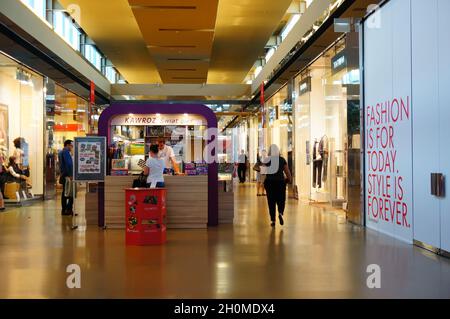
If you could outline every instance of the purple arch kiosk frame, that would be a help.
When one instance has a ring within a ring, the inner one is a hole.
[[[113,117],[125,114],[185,114],[183,113],[201,115],[206,119],[208,128],[213,128],[217,129],[218,125],[217,119],[215,114],[211,109],[204,105],[198,104],[144,104],[122,103],[114,104],[113,102],[110,107],[106,108],[101,114],[98,125],[99,129],[98,136],[106,136],[108,145],[111,145],[111,133],[110,124]],[[213,160],[208,166],[208,226],[218,226],[218,167],[217,160]],[[103,187],[99,187],[98,196],[98,224],[101,228],[105,226],[104,213],[104,184]],[[217,158],[217,136],[213,135],[207,143],[214,146],[211,156]]]

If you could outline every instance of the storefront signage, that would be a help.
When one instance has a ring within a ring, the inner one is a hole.
[[[94,128],[92,118],[93,113],[92,110],[92,106],[95,105],[95,89],[96,87],[94,82],[92,80],[90,83],[90,100],[88,106],[88,121],[89,133],[93,132],[94,130]]]
[[[74,144],[74,181],[103,181],[106,173],[106,137],[75,137]]]
[[[299,94],[300,96],[307,93],[311,92],[311,77],[307,77],[300,82],[299,87]]]
[[[335,74],[347,68],[348,63],[347,56],[345,51],[343,51],[339,53],[331,59],[331,66],[333,74]]]
[[[265,128],[266,126],[266,122],[265,105],[265,96],[264,85],[264,81],[260,86],[260,99],[261,109],[260,113],[261,115],[261,119],[262,127]]]
[[[137,115],[131,114],[126,115],[121,115],[114,117],[111,121],[111,125],[126,125],[145,126],[149,125],[160,126],[170,126],[185,125],[202,126],[206,125],[206,120],[202,117],[198,115],[184,114],[141,114]]]
[[[61,132],[73,132],[82,131],[83,129],[83,125],[81,124],[55,124],[54,127],[54,131]]]
[[[412,209],[412,124],[411,73],[407,71],[411,69],[411,48],[407,45],[399,45],[392,47],[392,23],[387,23],[385,28],[374,29],[364,26],[364,58],[365,70],[364,79],[365,87],[364,91],[365,145],[365,204],[366,222],[368,227],[412,243],[412,226],[413,220]],[[410,38],[409,28],[405,27],[396,31],[395,39],[401,40]],[[400,6],[397,13],[399,17],[403,15],[410,10],[402,11]],[[378,50],[388,46],[390,50]],[[390,12],[385,18],[393,16]]]
[[[403,168],[410,166],[410,154],[402,152],[402,146],[405,135],[411,124],[411,111],[410,96],[392,99],[372,105],[366,106],[366,206],[369,223],[379,223],[388,224],[407,229],[411,229],[411,195],[410,191],[411,173]]]

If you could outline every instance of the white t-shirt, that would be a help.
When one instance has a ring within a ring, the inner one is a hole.
[[[174,158],[175,156],[175,154],[172,147],[167,145],[165,145],[164,149],[159,151],[158,156],[159,158],[163,159],[165,164],[165,168],[172,168],[173,165],[172,164],[170,160],[170,158]]]
[[[164,160],[160,158],[157,158],[149,157],[146,162],[146,167],[150,168],[149,169],[149,174],[147,178],[147,183],[150,184],[153,182],[156,183],[160,182],[164,182],[163,172],[165,167],[164,164]]]
[[[267,170],[268,172],[267,166],[264,164],[266,164],[270,161],[269,160],[267,157],[261,157],[260,174],[265,175],[267,175]]]
[[[16,148],[13,153],[13,155],[15,158],[15,163],[19,165],[19,166],[23,164],[24,153],[25,152],[21,149]]]

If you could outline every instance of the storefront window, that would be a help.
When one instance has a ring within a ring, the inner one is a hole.
[[[64,141],[68,139],[72,140],[76,137],[81,137],[86,136],[88,129],[88,102],[69,91],[57,85],[52,80],[47,80],[46,93],[47,91],[46,112],[46,138],[46,197],[51,198],[56,195],[56,187],[59,173],[58,164],[58,152],[61,151],[64,145]]]
[[[281,89],[272,97],[267,101],[266,106],[267,111],[266,115],[267,119],[267,130],[265,147],[268,151],[270,144],[276,144],[280,149],[281,154],[288,162],[289,166],[292,171],[292,126],[293,122],[292,111],[292,103],[290,97],[288,84]]]
[[[248,157],[249,145],[249,133],[248,124],[247,120],[245,120],[240,122],[240,123],[237,127],[233,129],[233,162],[237,163],[239,160],[239,156],[243,150]]]
[[[43,194],[43,174],[44,170],[43,165],[43,160],[44,156],[43,151],[44,139],[43,134],[44,102],[43,77],[22,66],[4,55],[0,54],[0,159],[4,171],[8,166],[8,160],[9,156],[16,155],[16,162],[24,171],[28,170],[29,174],[28,185],[23,187],[24,192],[39,195]]]
[[[295,182],[301,199],[329,203],[336,207],[346,209],[348,201],[349,161],[355,161],[359,156],[359,74],[357,57],[348,44],[348,39],[344,38],[321,56],[307,69],[302,72],[295,80],[296,99],[295,104]]]
[[[85,136],[88,131],[88,102],[69,91],[57,85],[55,87],[54,104],[54,108],[47,108],[47,123],[52,133],[52,139],[49,138],[49,146],[55,151],[62,150],[65,140],[70,139],[72,140],[76,137]]]

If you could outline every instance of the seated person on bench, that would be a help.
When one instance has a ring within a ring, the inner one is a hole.
[[[24,188],[26,191],[28,182],[28,177],[23,174],[22,170],[21,170],[16,162],[16,158],[12,155],[9,159],[8,172],[10,176],[8,182],[15,182],[21,184],[22,187],[23,183],[24,182],[25,182],[25,186]]]

